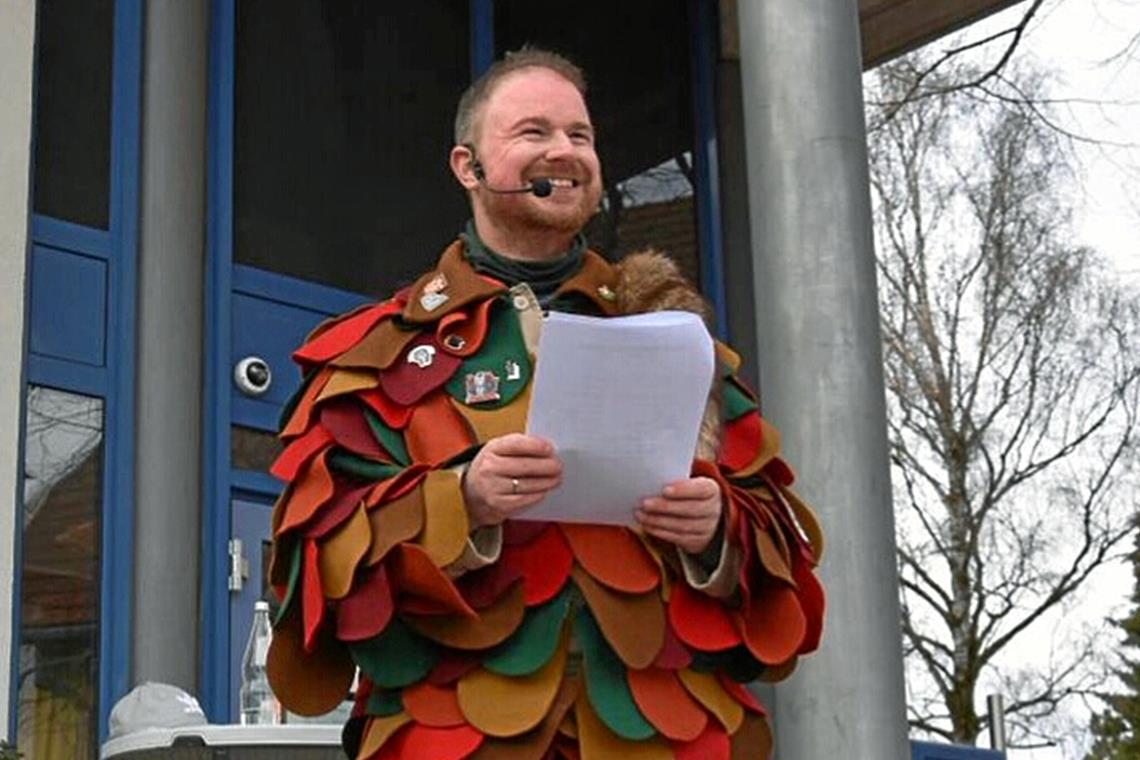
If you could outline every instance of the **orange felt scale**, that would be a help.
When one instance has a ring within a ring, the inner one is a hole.
[[[570,523],[559,523],[559,528],[569,543],[577,561],[592,577],[614,590],[634,594],[644,593],[656,588],[661,580],[659,568],[637,537],[629,529],[618,526]]]
[[[358,404],[347,398],[340,398],[322,405],[319,415],[320,426],[326,429],[337,445],[347,450],[370,458],[391,461],[392,457],[377,441],[370,429]]]
[[[338,605],[336,611],[336,625],[337,637],[343,641],[360,641],[371,638],[383,631],[390,621],[394,611],[395,605],[385,565],[381,563],[363,571],[350,592]]]
[[[468,541],[469,525],[465,503],[460,487],[458,474],[450,471],[432,471],[427,474],[422,486],[425,506],[424,513],[424,527],[418,542],[437,566],[444,567],[455,561],[463,552]]]
[[[425,477],[430,468],[425,465],[414,465],[403,470],[394,477],[376,484],[366,498],[366,505],[370,508],[401,497],[419,485]]]
[[[732,760],[732,748],[729,736],[721,726],[714,722],[709,722],[704,732],[694,739],[687,742],[674,744],[675,754],[675,760]]]
[[[317,403],[333,398],[376,387],[379,383],[379,376],[374,370],[342,369],[335,369],[316,399]]]
[[[328,599],[342,599],[348,594],[353,580],[353,575],[358,564],[368,551],[371,540],[371,532],[367,515],[362,505],[350,519],[330,534],[326,540],[319,542],[319,554],[318,561],[321,586],[324,596]]]
[[[679,681],[675,672],[655,667],[643,669],[628,669],[627,680],[634,700],[643,716],[663,735],[675,741],[688,742],[696,740],[708,726],[708,713],[692,697]]]
[[[357,756],[361,760],[374,757],[377,753],[399,729],[408,724],[413,719],[405,712],[401,712],[388,716],[379,716],[370,718],[364,731]]]
[[[754,715],[747,715],[738,731],[732,735],[732,751],[731,760],[769,760],[772,756],[773,739],[771,729],[765,717]]]
[[[366,404],[379,415],[382,421],[389,427],[400,431],[408,424],[414,407],[398,405],[378,389],[370,389],[358,393],[356,397]]]
[[[484,735],[475,729],[467,725],[448,728],[435,728],[412,723],[401,728],[374,756],[374,760],[425,760],[429,757],[433,760],[462,760],[477,750],[484,740]]]
[[[508,739],[487,739],[470,760],[554,760],[567,756],[547,753],[559,729],[578,696],[579,684],[576,679],[568,678],[562,681],[559,692],[540,724],[534,729],[522,735]]]
[[[522,576],[526,605],[533,606],[549,601],[562,589],[570,575],[574,556],[562,532],[554,524],[532,524],[541,526],[537,535],[527,543],[511,544],[504,539],[504,544],[498,564]],[[505,528],[504,533],[511,532]]]
[[[420,724],[435,728],[445,728],[463,725],[468,723],[461,711],[456,689],[451,687],[438,686],[426,681],[407,687],[402,694],[402,700],[406,711]]]
[[[313,412],[316,407],[316,401],[334,370],[326,367],[319,370],[306,389],[286,424],[278,434],[281,439],[286,440],[300,435],[306,431],[312,423]]]
[[[724,425],[720,452],[718,459],[719,463],[731,471],[741,470],[748,466],[756,456],[762,433],[761,417],[756,411],[752,411]]]
[[[303,467],[315,455],[330,444],[333,440],[332,434],[320,425],[311,428],[302,436],[291,442],[277,458],[270,469],[270,473],[279,479],[288,482],[292,482]]]
[[[741,611],[739,624],[744,643],[756,659],[763,663],[773,665],[783,663],[797,653],[807,633],[806,618],[794,591],[781,583],[756,591],[750,603]]]
[[[565,635],[550,661],[536,672],[525,676],[504,676],[482,668],[475,669],[460,679],[457,689],[460,708],[467,721],[488,735],[501,738],[519,735],[538,726],[553,704],[558,693],[567,658],[567,636]]]
[[[302,584],[302,604],[304,627],[304,650],[309,653],[313,652],[320,627],[324,617],[325,607],[319,571],[319,553],[316,541],[306,540],[303,547]]]
[[[280,525],[276,529],[275,535],[280,536],[305,523],[316,514],[317,510],[334,496],[334,483],[326,464],[327,450],[317,455],[309,464],[303,475],[295,481],[283,509],[283,514]]]
[[[386,320],[375,326],[354,346],[332,360],[329,365],[337,367],[366,367],[378,370],[386,369],[403,356],[407,345],[418,335],[416,331],[402,330],[393,320]]]
[[[325,362],[343,353],[358,342],[375,325],[383,318],[401,312],[402,305],[395,301],[388,301],[380,304],[362,309],[333,324],[293,353],[293,360],[301,364],[315,364]]]
[[[463,418],[455,409],[446,393],[439,391],[426,398],[416,407],[405,431],[405,440],[408,451],[413,461],[436,465],[448,461],[475,443]]]
[[[424,507],[422,489],[415,488],[396,499],[369,511],[372,540],[369,552],[365,561],[366,565],[373,565],[379,562],[396,546],[402,543],[414,540],[419,534],[423,526]]]
[[[322,538],[338,527],[355,512],[363,502],[365,496],[371,490],[371,486],[359,486],[354,488],[341,484],[334,484],[334,496],[314,517],[304,528],[304,535],[309,538]]]
[[[652,592],[636,595],[613,591],[597,582],[579,567],[573,569],[574,582],[582,593],[603,635],[623,663],[629,668],[645,668],[652,664],[663,646],[666,623],[665,609],[659,595]]]
[[[720,684],[716,677],[707,673],[701,673],[688,669],[677,672],[679,679],[689,693],[719,720],[721,724],[728,733],[735,733],[744,717],[744,709]]]
[[[476,353],[482,346],[487,333],[489,311],[495,302],[495,298],[489,298],[468,309],[452,312],[441,319],[436,329],[437,338],[446,351],[456,356],[467,357]]]
[[[525,611],[522,588],[520,583],[494,604],[480,612],[475,619],[456,616],[421,616],[405,615],[405,622],[417,632],[438,643],[460,650],[480,650],[495,646],[503,641],[518,628],[523,619]]]
[[[478,443],[484,443],[494,438],[525,430],[530,404],[530,399],[533,383],[529,383],[522,392],[506,405],[496,409],[484,409],[464,404],[455,405],[456,410],[468,424]]]
[[[398,589],[401,597],[406,594],[434,603],[450,613],[476,619],[477,614],[466,602],[446,574],[437,566],[423,549],[417,546],[405,543],[397,546],[388,559],[391,584]],[[402,597],[398,606],[402,606]]]
[[[738,472],[733,472],[736,477],[750,477],[760,472],[766,467],[779,455],[781,442],[779,430],[762,417],[760,418],[761,434],[760,447],[752,461]]]
[[[686,584],[678,583],[674,588],[670,599],[668,613],[671,626],[681,641],[694,648],[703,651],[721,651],[741,644],[741,636],[734,625],[729,614],[722,605],[712,598],[691,589]]]
[[[268,676],[274,693],[286,708],[299,715],[314,716],[329,712],[342,702],[352,685],[355,668],[347,647],[329,636],[323,636],[312,654],[306,651],[303,644],[298,615],[292,614],[276,627],[266,662]]]

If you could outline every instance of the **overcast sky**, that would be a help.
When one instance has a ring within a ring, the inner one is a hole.
[[[1054,75],[1053,98],[1080,101],[1056,105],[1064,128],[1103,144],[1076,144],[1081,180],[1073,189],[1077,209],[1074,231],[1079,241],[1101,251],[1122,280],[1140,289],[1140,44],[1135,45],[1130,55],[1108,60],[1123,50],[1140,31],[1140,0],[1050,0],[1039,12],[1017,52],[1018,58],[1030,58]],[[1125,614],[1132,581],[1130,569],[1121,564],[1096,574],[1079,605],[1037,625],[1017,651],[1022,661],[1038,661],[1048,656],[1050,646],[1059,644],[1064,626]],[[1028,6],[1023,2],[970,28],[963,39],[981,38],[1017,23]],[[1066,760],[1082,757],[1075,747],[1011,751],[1010,760]],[[979,54],[979,60],[991,60],[1002,52],[1002,42]],[[931,44],[935,50],[949,48],[947,39]],[[1083,723],[1088,717],[1078,711],[1074,718]]]

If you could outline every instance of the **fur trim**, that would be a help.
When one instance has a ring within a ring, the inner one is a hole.
[[[662,253],[651,249],[630,254],[618,262],[617,304],[621,314],[633,314],[667,310],[687,311],[698,314],[710,326],[713,313],[707,302],[697,290],[682,274],[674,261]],[[701,425],[696,454],[698,458],[714,462],[718,453],[721,422],[721,384],[718,376],[714,381]]]

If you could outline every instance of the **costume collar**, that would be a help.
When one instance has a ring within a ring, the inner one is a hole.
[[[507,288],[503,283],[475,271],[463,255],[463,240],[456,240],[442,254],[435,268],[424,274],[411,286],[402,317],[407,322],[415,324],[434,323],[446,315],[469,304],[482,301],[505,292]],[[586,250],[580,270],[559,287],[555,294],[578,293],[589,299],[606,316],[618,315],[617,300],[617,270],[601,256]]]

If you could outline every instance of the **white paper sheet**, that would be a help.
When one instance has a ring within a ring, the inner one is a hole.
[[[639,499],[659,493],[667,483],[688,477],[715,368],[713,341],[700,318],[688,312],[665,311],[618,318],[596,318],[552,312],[544,323],[528,422],[528,433],[551,440],[564,464],[564,482],[541,503],[526,512],[525,519],[630,524]]]

